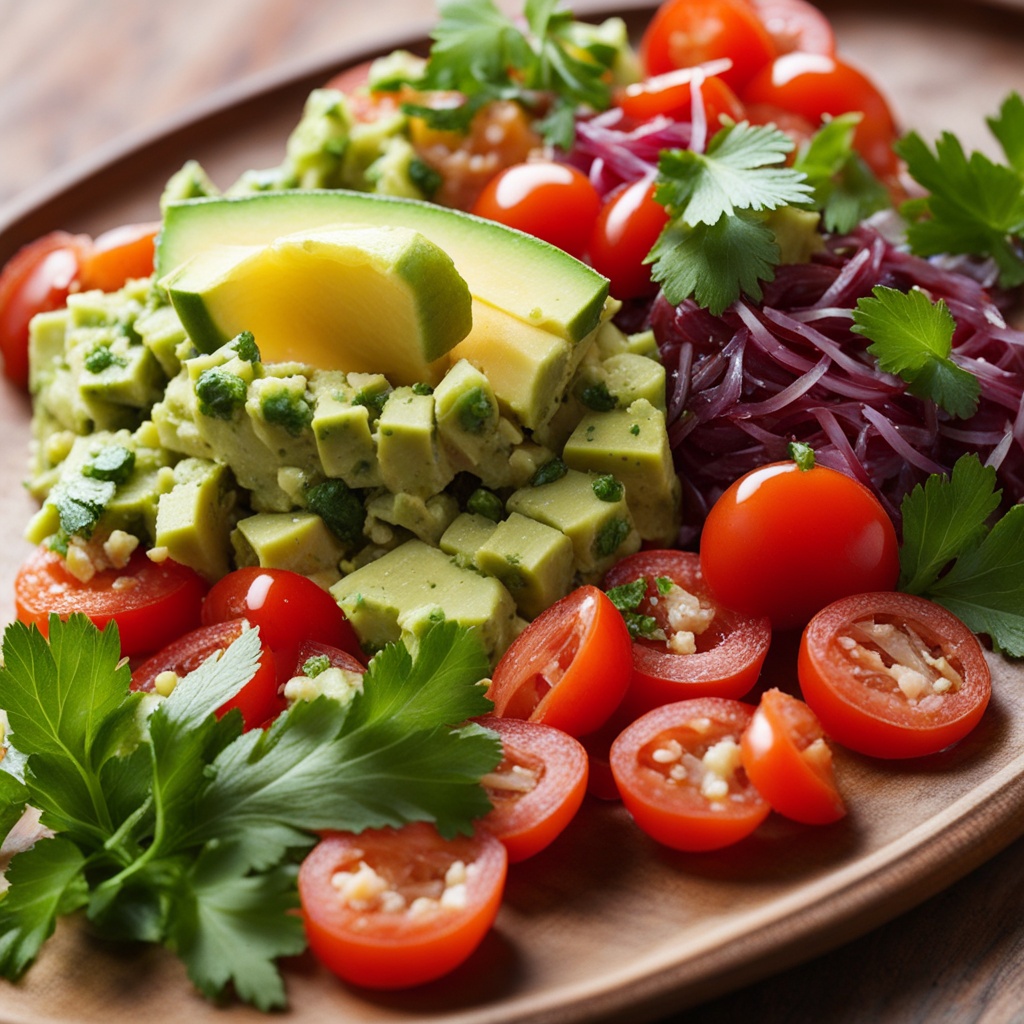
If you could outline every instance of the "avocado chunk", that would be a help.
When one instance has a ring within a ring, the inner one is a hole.
[[[374,227],[349,225],[285,235],[262,245],[213,245],[200,251],[161,282],[190,338],[202,351],[211,352],[245,329],[253,334],[265,363],[295,360],[323,369],[383,373],[393,383],[437,382],[444,370],[443,356],[470,331],[472,298],[452,259],[436,244],[415,230],[393,225]]]
[[[531,236],[461,212],[415,200],[337,190],[265,192],[235,197],[200,198],[167,203],[156,255],[158,279],[165,277],[196,255],[216,245],[266,246],[284,235],[344,224],[399,225],[418,231],[450,255],[474,297],[514,317],[575,344],[591,333],[601,320],[608,293],[608,280],[566,253]]]
[[[314,407],[311,426],[321,467],[326,476],[341,479],[351,488],[367,488],[380,486],[382,481],[373,434],[376,416],[372,400],[367,400],[364,392],[355,390],[343,375],[329,371],[313,375]],[[387,382],[381,377],[383,388],[380,392],[382,402]]]
[[[439,539],[438,545],[442,551],[455,558],[459,565],[472,568],[477,568],[476,558],[477,552],[490,537],[497,527],[497,522],[483,515],[469,512],[462,512],[454,519]]]
[[[344,550],[343,544],[328,528],[321,517],[311,512],[298,511],[281,513],[259,513],[239,520],[231,536],[237,564],[243,566],[286,569],[311,577],[322,586],[326,587],[335,582],[340,574],[339,566]]]
[[[438,493],[453,479],[454,472],[440,444],[435,420],[433,395],[418,393],[410,387],[400,387],[388,395],[377,423],[376,439],[378,464],[384,486],[393,493],[404,492],[425,498]]]
[[[521,625],[511,595],[499,581],[460,566],[441,550],[414,538],[342,578],[329,589],[354,627],[365,650],[374,651],[399,640],[412,644],[435,622],[443,618],[457,622],[478,634],[493,664],[509,645]]]
[[[572,541],[574,556],[574,570],[584,582],[596,581],[616,561],[639,549],[640,539],[623,493],[613,501],[599,495],[600,488],[595,488],[596,475],[570,469],[552,481],[517,489],[509,498],[506,507],[510,513],[517,512],[561,531]]]
[[[365,531],[368,537],[379,542],[390,538],[378,537],[377,531],[381,523],[407,530],[421,540],[436,546],[444,532],[458,514],[458,505],[455,498],[446,492],[425,498],[404,492],[394,494],[385,491],[369,499],[366,504],[367,520]]]
[[[679,525],[681,486],[674,468],[664,414],[645,399],[639,399],[627,408],[585,415],[563,449],[563,459],[570,468],[583,472],[611,474],[623,483],[627,502],[641,539],[667,545],[675,541]]]

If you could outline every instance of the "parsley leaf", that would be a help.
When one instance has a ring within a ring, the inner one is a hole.
[[[995,648],[1017,658],[1024,654],[1024,505],[1015,505],[990,527],[989,523],[1001,500],[994,468],[983,466],[976,455],[961,456],[949,476],[934,475],[907,495],[902,505],[903,537],[899,589],[929,598],[949,609],[975,632],[989,634]]]
[[[853,313],[854,325],[852,330],[873,340],[867,351],[876,357],[881,371],[901,375],[913,395],[930,400],[957,418],[969,418],[977,410],[981,386],[976,376],[951,359],[952,341],[956,323],[943,299],[933,303],[923,291],[916,287],[907,292],[883,286],[874,286],[873,297],[860,298]]]

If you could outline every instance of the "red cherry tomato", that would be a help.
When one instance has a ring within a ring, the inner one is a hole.
[[[131,689],[146,692],[155,692],[157,676],[169,671],[180,677],[196,670],[207,659],[223,651],[242,634],[247,625],[243,618],[230,621],[202,626],[185,634],[139,665],[132,673]],[[254,675],[237,694],[218,709],[218,717],[235,708],[240,709],[245,729],[262,726],[284,710],[286,703],[280,694],[274,657],[268,646],[263,643],[258,667]]]
[[[692,121],[694,117],[694,99],[696,93],[710,136],[720,127],[722,115],[738,121],[744,117],[744,108],[735,92],[717,75],[706,75],[698,68],[681,68],[661,74],[627,86],[617,91],[615,97],[616,104],[626,115],[639,121],[649,120],[659,115],[682,121]]]
[[[738,92],[753,75],[774,58],[775,50],[771,37],[753,7],[744,0],[668,0],[660,6],[642,36],[639,51],[642,64],[648,76],[658,75],[676,68],[691,67],[722,58],[732,60],[732,67],[721,74],[726,83]]]
[[[298,647],[295,663],[291,674],[294,676],[302,673],[304,665],[312,658],[326,657],[331,667],[337,668],[344,671],[363,674],[366,670],[365,664],[356,658],[349,652],[330,645],[311,640],[304,640]]]
[[[812,615],[831,601],[852,593],[894,588],[899,574],[898,541],[893,523],[877,499],[864,485],[841,472],[819,465],[805,470],[791,460],[763,466],[736,480],[712,506],[704,525],[700,543],[700,564],[711,593],[725,605],[751,615],[768,615],[776,628],[804,626]]]
[[[802,636],[798,664],[801,692],[830,737],[853,750],[875,757],[908,758],[933,754],[964,738],[981,719],[991,695],[991,672],[978,639],[957,617],[942,607],[920,597],[896,592],[851,595],[830,605],[812,619]]]
[[[738,699],[750,691],[758,678],[772,639],[769,618],[738,613],[722,605],[711,592],[701,573],[700,559],[696,553],[671,550],[649,550],[626,557],[610,569],[603,582],[606,590],[646,579],[646,594],[636,612],[651,617],[667,639],[635,639],[632,644],[633,668],[629,691],[623,703],[623,712],[633,718],[659,705],[695,697],[713,696]],[[704,612],[704,631],[693,630],[694,653],[677,653],[668,643],[679,630],[672,624],[688,617],[681,602],[687,594],[698,600]],[[672,591],[659,594],[658,579],[672,581],[685,595]]]
[[[494,716],[485,716],[476,720],[479,724],[497,732],[503,744],[503,760],[495,770],[483,778],[482,783],[494,807],[478,824],[495,835],[505,845],[510,864],[529,858],[548,846],[566,827],[578,811],[587,790],[588,770],[587,754],[580,742],[560,730],[538,723]]]
[[[200,623],[200,607],[208,585],[192,569],[171,561],[153,562],[142,551],[137,551],[124,569],[108,569],[98,572],[86,583],[69,573],[63,557],[41,545],[25,562],[17,573],[14,586],[17,617],[22,622],[35,625],[47,636],[49,615],[53,613],[64,619],[76,612],[86,615],[101,629],[113,620],[118,626],[122,655],[132,657],[153,653]]]
[[[747,778],[740,762],[740,739],[753,714],[753,708],[741,702],[716,698],[701,698],[665,705],[650,711],[626,728],[611,745],[610,763],[623,803],[640,828],[655,840],[676,850],[707,851],[729,846],[751,834],[770,812],[770,806]]]
[[[155,238],[161,226],[159,222],[124,225],[110,230],[98,236],[82,259],[80,273],[80,286],[82,290],[98,289],[108,292],[122,288],[128,280],[149,277],[154,271]]]
[[[570,165],[549,161],[536,161],[512,165],[502,170],[488,182],[473,205],[473,213],[531,234],[579,258],[583,256],[601,205],[600,195],[585,174]]]
[[[305,640],[314,640],[340,648],[354,655],[361,652],[357,636],[341,609],[328,592],[307,577],[289,570],[254,567],[244,567],[227,574],[212,587],[202,607],[202,624],[210,624],[243,617],[259,628],[261,637],[274,652],[284,681],[296,662],[299,645]]]
[[[888,101],[865,74],[835,56],[795,52],[783,55],[757,73],[740,94],[746,105],[768,104],[801,115],[817,126],[824,115],[836,115],[853,111],[860,111],[864,116],[855,131],[854,146],[877,175],[887,177],[896,173],[898,162],[891,146],[899,133]]]
[[[398,829],[367,830],[359,834],[336,833],[324,838],[306,857],[299,870],[298,887],[310,949],[327,968],[350,983],[373,989],[397,989],[418,985],[443,976],[468,959],[491,928],[501,902],[507,870],[506,849],[496,837],[481,829],[473,837],[441,838],[432,825],[417,823]]]
[[[766,691],[741,739],[742,764],[749,779],[775,811],[793,820],[807,824],[829,824],[845,816],[846,809],[836,784],[832,755],[821,726],[811,709],[795,697],[775,688]]]
[[[833,56],[835,52],[835,37],[831,23],[824,13],[806,0],[752,0],[752,4],[773,42],[777,53],[781,55],[795,51]]]
[[[610,294],[619,299],[632,298],[653,292],[656,288],[651,278],[650,266],[644,262],[667,222],[667,211],[653,197],[655,184],[646,178],[620,187],[606,200],[596,221],[589,245],[589,258],[593,267],[610,280]]]
[[[24,389],[28,386],[28,345],[30,320],[38,313],[61,308],[77,281],[82,258],[88,251],[91,242],[86,235],[73,235],[63,231],[54,231],[22,247],[6,264],[0,272],[0,352],[3,358],[3,374],[17,386]]]
[[[496,666],[487,696],[495,703],[495,715],[541,722],[578,737],[599,728],[619,705],[629,684],[632,662],[630,635],[620,614],[602,590],[590,585],[578,588],[545,610],[515,639]]]

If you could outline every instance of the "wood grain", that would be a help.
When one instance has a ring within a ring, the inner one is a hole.
[[[679,1007],[670,994],[652,991],[630,962],[664,969],[688,934],[687,958],[704,943],[720,961],[690,993],[686,1022],[823,1020],[841,1022],[1004,1022],[1024,1019],[1024,840],[997,852],[1017,827],[1021,793],[1012,785],[990,795],[967,817],[955,799],[998,774],[991,749],[1003,750],[1003,769],[1024,748],[1021,680],[1004,678],[1005,694],[970,747],[939,769],[926,765],[911,782],[847,759],[846,776],[860,795],[854,820],[825,837],[778,825],[741,854],[695,865],[655,853],[655,873],[679,898],[675,915],[666,909],[665,888],[638,902],[629,885],[629,869],[653,857],[615,808],[595,807],[582,827],[531,874],[514,879],[504,923],[460,982],[463,992],[359,1001],[351,1020],[506,1020],[502,999],[526,982],[577,983],[587,1018],[637,1021]],[[427,0],[360,2],[238,0],[119,3],[112,0],[0,0],[0,246],[15,238],[3,211],[22,213],[48,187],[39,181],[50,173],[71,175],[68,164],[102,153],[126,135],[139,138],[220,89],[243,89],[254,76],[273,77],[306,62],[326,62],[340,48],[392,37],[397,27],[426,25],[434,6]],[[970,145],[988,146],[977,111],[992,112],[1008,88],[1024,88],[1024,23],[1012,8],[852,3],[832,3],[844,48],[885,81],[902,118],[928,134],[954,126]],[[9,1022],[138,1020],[145,1005],[164,1020],[152,993],[179,1002],[183,1021],[205,1019],[175,966],[153,953],[108,960],[72,929],[63,929],[25,988],[0,988],[0,1019]],[[925,820],[939,825],[944,815],[959,826],[955,841],[936,835],[945,868],[933,882],[940,887],[988,856],[988,862],[915,909],[920,854],[907,853],[903,885],[841,933],[809,945],[792,925],[793,906],[758,912],[758,895],[797,879],[802,913],[814,915],[808,894],[865,848],[896,854],[909,829]],[[0,476],[7,483],[21,478],[25,409],[19,396],[3,391]],[[5,588],[22,551],[16,536],[31,506],[12,487],[0,504],[5,541],[0,570]],[[632,1003],[603,999],[577,965],[597,960],[612,982],[631,986]],[[51,213],[94,231],[112,225],[110,205],[94,210],[55,207]],[[296,1010],[302,1018],[328,1009],[319,988],[299,985]],[[143,174],[163,174],[158,160],[124,181],[125,212],[147,208],[132,192]],[[745,963],[745,946],[769,929],[776,954]],[[522,955],[507,938],[533,926],[537,947]],[[905,910],[904,914],[831,952],[822,948]],[[625,927],[638,914],[646,915],[654,938]],[[1005,835],[985,827],[992,814],[1004,822]],[[312,975],[303,961],[290,972],[301,981]],[[288,106],[268,112],[268,122],[289,116]],[[564,861],[579,863],[579,871],[566,879]],[[545,1020],[570,1021],[568,1012],[551,1012]],[[11,598],[3,593],[0,608],[7,619]],[[800,968],[788,964],[823,953]],[[686,931],[701,916],[701,930]]]

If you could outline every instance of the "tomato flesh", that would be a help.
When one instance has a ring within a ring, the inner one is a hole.
[[[125,225],[112,229],[98,236],[82,259],[80,271],[80,286],[82,290],[97,289],[107,292],[115,291],[123,287],[129,280],[149,277],[154,272],[155,240],[161,225],[158,221]]]
[[[373,989],[400,989],[422,984],[445,975],[468,959],[490,930],[499,909],[507,871],[507,854],[501,841],[486,831],[445,841],[430,824],[416,823],[397,829],[368,830],[359,834],[337,833],[325,837],[305,858],[299,870],[298,887],[310,949],[323,965],[349,983]],[[459,883],[465,886],[458,899],[445,893]]]
[[[896,592],[851,595],[830,605],[813,618],[802,635],[797,670],[804,699],[817,716],[827,734],[837,742],[866,755],[884,758],[909,758],[932,755],[963,739],[979,722],[991,697],[991,673],[978,639],[954,614],[922,597]]]

